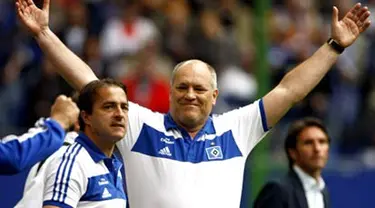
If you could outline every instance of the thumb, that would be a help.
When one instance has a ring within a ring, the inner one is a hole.
[[[336,24],[338,22],[338,18],[339,12],[336,6],[333,6],[332,19],[332,24]]]
[[[43,7],[43,11],[49,12],[50,2],[50,0],[44,0]]]

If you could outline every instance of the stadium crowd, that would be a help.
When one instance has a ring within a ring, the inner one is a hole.
[[[153,110],[165,113],[168,109],[169,85],[169,76],[175,64],[183,60],[193,58],[202,59],[217,69],[220,94],[214,113],[219,113],[245,105],[259,97],[258,90],[263,80],[257,80],[254,56],[258,50],[254,42],[253,32],[257,24],[254,15],[254,2],[249,0],[141,0],[135,1],[125,0],[53,0],[51,6],[50,27],[68,47],[82,58],[95,72],[98,77],[111,77],[121,81],[127,85],[129,99]],[[286,128],[290,121],[306,116],[314,116],[326,121],[332,140],[332,151],[341,158],[361,158],[360,162],[367,166],[375,166],[370,162],[375,156],[375,130],[372,126],[375,116],[375,60],[371,56],[375,51],[375,30],[371,27],[358,41],[344,52],[335,66],[312,93],[290,111],[272,132],[271,145],[275,157],[283,155],[281,135],[285,133]],[[48,116],[50,107],[57,95],[63,93],[68,95],[72,93],[72,88],[54,71],[53,67],[43,55],[35,41],[21,28],[16,16],[13,0],[2,0],[0,6],[0,135],[20,132],[32,125],[37,118]],[[353,0],[304,0],[273,0],[267,12],[268,22],[268,59],[271,87],[277,84],[286,72],[311,55],[329,36],[329,29],[332,5],[336,5],[340,11],[348,11],[353,4]],[[375,7],[375,0],[361,1],[368,5],[372,12]],[[43,1],[34,1],[40,5]]]

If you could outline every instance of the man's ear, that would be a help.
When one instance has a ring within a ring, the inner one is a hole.
[[[298,156],[298,153],[296,149],[294,149],[290,148],[289,150],[288,148],[288,153],[290,157],[293,161],[296,161]]]
[[[85,125],[89,125],[90,127],[91,123],[91,118],[90,114],[86,113],[88,112],[82,111],[81,110],[80,115],[81,117],[85,124]]]
[[[213,92],[212,97],[213,95],[213,103],[211,104],[215,105],[217,100],[217,98],[219,94],[218,88],[217,90],[216,88]]]

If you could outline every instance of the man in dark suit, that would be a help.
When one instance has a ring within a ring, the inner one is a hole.
[[[321,172],[327,162],[328,158],[329,147],[330,139],[326,129],[322,122],[314,118],[305,118],[295,122],[290,126],[287,137],[285,141],[285,151],[289,161],[289,171],[287,175],[281,179],[269,182],[263,187],[254,203],[254,208],[330,208],[329,195],[325,183],[321,176]]]

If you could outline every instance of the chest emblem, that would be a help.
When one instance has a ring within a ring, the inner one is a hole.
[[[212,160],[223,159],[223,154],[220,146],[212,146],[214,147],[210,147],[205,149],[206,151],[207,156],[209,160]]]

